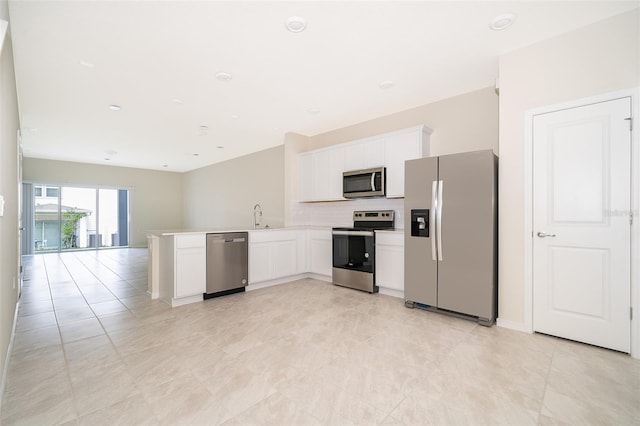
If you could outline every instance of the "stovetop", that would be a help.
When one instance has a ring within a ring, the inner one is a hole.
[[[332,228],[335,230],[360,231],[383,230],[390,230],[394,229],[395,212],[392,210],[383,210],[379,211],[354,211],[353,216],[354,223],[352,227],[342,227]]]

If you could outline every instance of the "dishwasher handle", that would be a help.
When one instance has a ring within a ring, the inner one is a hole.
[[[234,243],[243,243],[247,240],[244,238],[234,238],[230,239],[222,238],[215,238],[212,240],[213,244],[217,244]]]

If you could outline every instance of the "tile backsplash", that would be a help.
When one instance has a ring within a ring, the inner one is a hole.
[[[404,228],[404,199],[370,198],[372,199],[358,199],[345,201],[329,202],[316,202],[310,203],[294,201],[291,205],[291,222],[290,226],[317,226],[340,227],[348,227],[353,225],[353,212],[357,210],[395,210],[395,228],[400,229]]]

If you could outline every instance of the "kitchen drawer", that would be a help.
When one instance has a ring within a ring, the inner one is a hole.
[[[376,232],[376,245],[404,246],[404,232]]]
[[[249,242],[252,243],[268,242],[285,241],[297,240],[297,231],[285,230],[260,230],[258,231],[249,231]]]
[[[320,230],[314,229],[316,230],[309,230],[309,238],[312,240],[331,240],[332,238],[332,229]]]
[[[205,234],[189,234],[185,235],[175,235],[175,244],[177,249],[189,248],[206,247],[206,241]]]

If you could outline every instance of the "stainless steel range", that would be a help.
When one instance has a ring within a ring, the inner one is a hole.
[[[380,211],[353,211],[353,228],[333,228],[332,232],[333,248],[333,259],[332,280],[334,284],[372,293],[378,292],[378,287],[375,283],[375,230],[394,229],[394,211],[390,210]]]

